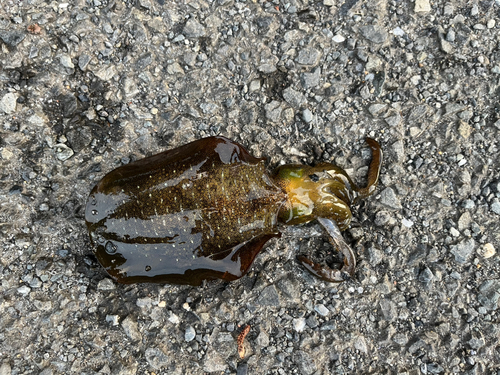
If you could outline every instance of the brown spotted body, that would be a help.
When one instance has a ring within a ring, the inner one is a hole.
[[[140,160],[118,168],[106,175],[91,192],[86,210],[86,220],[97,258],[111,276],[121,283],[146,282],[158,282],[199,285],[203,279],[218,278],[234,280],[246,273],[254,258],[268,239],[279,235],[277,227],[277,214],[286,199],[285,194],[267,176],[263,160],[252,157],[240,146],[220,136],[192,142],[188,145]]]
[[[332,177],[332,168],[326,176],[311,178],[311,173],[317,173],[309,167],[301,172],[300,166],[280,167],[273,180],[266,172],[264,160],[253,157],[240,145],[224,137],[209,137],[120,167],[107,174],[92,190],[86,208],[85,218],[97,259],[115,280],[122,283],[147,282],[200,285],[203,280],[218,278],[230,281],[241,277],[248,271],[255,257],[270,238],[279,236],[278,221],[293,224],[310,221],[321,215],[330,215],[333,220],[342,218],[342,229],[350,222],[349,204],[359,191],[339,168],[340,174]],[[301,262],[314,274],[314,264],[305,258]],[[316,274],[320,277],[340,282],[339,276]],[[319,194],[313,191],[318,182],[321,186]],[[329,165],[323,164],[320,170],[326,170]]]

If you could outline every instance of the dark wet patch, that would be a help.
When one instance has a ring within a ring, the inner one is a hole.
[[[77,179],[79,180],[86,179],[89,175],[101,172],[102,168],[100,163],[96,163],[94,164],[93,164],[88,168],[84,171],[79,174],[78,173]]]
[[[92,148],[100,149],[110,141],[116,142],[123,138],[123,131],[118,120],[114,120],[114,115],[119,112],[120,103],[110,101],[105,99],[104,95],[108,90],[108,85],[97,78],[78,70],[75,74],[79,76],[82,81],[81,90],[74,92],[60,92],[60,87],[53,87],[53,97],[45,101],[44,111],[55,134],[66,136],[73,151],[78,152],[89,146],[93,139]],[[92,121],[88,119],[86,111],[90,109],[101,107]]]
[[[283,90],[287,87],[291,85],[291,81],[288,76],[289,73],[278,70],[274,72],[263,76],[263,87],[265,91],[267,97],[273,100],[277,100],[279,101],[283,100]]]

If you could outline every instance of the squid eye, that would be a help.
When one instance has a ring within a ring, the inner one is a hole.
[[[319,180],[319,178],[316,174],[312,174],[308,176],[311,180],[311,181],[316,182],[320,181]]]

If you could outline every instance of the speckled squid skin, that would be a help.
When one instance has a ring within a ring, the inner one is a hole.
[[[369,170],[367,188],[358,188],[341,168],[325,162],[314,167],[299,165],[284,165],[276,169],[270,178],[266,172],[264,160],[253,157],[240,145],[224,137],[210,137],[122,166],[108,173],[92,190],[87,203],[85,216],[91,240],[97,259],[115,280],[122,283],[147,282],[199,285],[205,280],[218,278],[229,281],[240,278],[248,271],[255,257],[270,238],[280,236],[277,226],[278,221],[288,225],[305,223],[317,219],[326,231],[333,246],[344,254],[344,266],[340,269],[333,269],[302,256],[296,258],[309,272],[326,281],[341,282],[353,276],[356,264],[355,254],[339,233],[347,228],[352,218],[350,205],[374,192],[382,162],[382,152],[378,143],[372,139],[367,139],[373,155]]]
[[[230,281],[239,278],[247,272],[255,257],[269,239],[278,236],[277,219],[279,210],[286,200],[284,192],[271,181],[265,171],[264,160],[253,157],[241,146],[223,137],[210,137],[120,167],[107,174],[92,190],[87,204],[85,217],[96,256],[108,273],[120,283],[153,282],[198,285],[205,279],[219,278]]]

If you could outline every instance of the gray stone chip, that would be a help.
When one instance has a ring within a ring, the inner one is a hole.
[[[450,253],[454,255],[455,259],[455,261],[461,264],[462,264],[466,263],[473,252],[475,247],[475,243],[474,239],[470,238],[461,242],[456,245],[452,245]]]
[[[306,103],[306,99],[304,95],[290,87],[287,87],[283,92],[283,97],[287,103],[291,106],[295,108],[299,108]]]
[[[374,104],[373,104],[368,107],[368,110],[373,117],[377,117],[387,106],[386,104],[380,103],[376,103]]]
[[[321,69],[320,68],[316,68],[313,72],[307,72],[302,74],[301,76],[301,80],[302,86],[306,89],[316,87],[319,85],[321,73]]]
[[[79,56],[78,61],[78,65],[81,70],[84,71],[87,67],[91,59],[91,57],[90,56],[86,54],[83,54]]]
[[[142,337],[141,333],[139,332],[137,322],[129,315],[123,320],[121,324],[123,329],[125,333],[131,340],[135,341],[139,341],[143,338]]]
[[[157,370],[161,370],[160,369],[168,364],[168,358],[160,349],[156,348],[148,348],[145,352],[145,357],[147,361],[150,366]]]
[[[400,210],[402,207],[401,203],[399,199],[392,188],[388,187],[381,192],[380,197],[380,203],[391,209]]]
[[[395,319],[397,315],[397,308],[395,304],[395,303],[388,299],[382,299],[379,303],[380,311],[383,318],[384,319],[390,321]]]
[[[10,47],[14,47],[21,43],[25,38],[26,34],[23,32],[15,30],[10,31],[4,30],[0,30],[0,38],[4,43]]]
[[[381,26],[377,25],[366,25],[368,26],[364,26],[360,27],[361,34],[367,39],[371,41],[371,42],[378,43],[378,44],[383,43],[387,40],[388,34],[386,30]]]
[[[315,306],[314,305],[314,310],[319,314],[322,316],[326,316],[329,315],[330,311],[323,305],[325,304],[319,304]]]
[[[257,303],[263,306],[279,306],[280,304],[280,299],[277,291],[275,286],[273,285],[269,285],[262,291],[258,299],[257,298]]]
[[[246,363],[240,363],[237,368],[237,372],[236,375],[247,375],[248,373],[248,364]]]
[[[498,301],[500,297],[500,279],[494,279],[492,280],[488,280],[484,282],[480,285],[479,290],[480,294],[478,296],[478,300],[486,309],[491,310],[496,310],[498,307]]]
[[[60,161],[64,161],[68,159],[72,156],[73,156],[74,152],[71,148],[64,144],[56,144],[55,147],[56,156]]]
[[[419,274],[419,281],[423,283],[427,283],[431,282],[434,278],[434,276],[431,270],[427,267]]]
[[[280,102],[276,101],[271,101],[271,102],[265,105],[266,118],[271,121],[274,122],[278,122],[281,116],[282,110]]]
[[[491,204],[491,210],[498,215],[500,215],[500,202],[495,202]]]
[[[267,64],[263,64],[258,67],[258,70],[263,73],[268,74],[275,72],[277,69],[275,64],[271,63],[265,63]]]
[[[256,340],[257,345],[261,346],[262,347],[267,347],[269,344],[269,338],[268,334],[264,331],[261,331],[257,337]]]
[[[295,352],[293,356],[293,360],[295,364],[297,364],[298,367],[301,375],[310,375],[316,372],[317,368],[314,362],[314,360],[305,352],[300,350],[296,352]]]
[[[300,50],[298,55],[295,61],[300,64],[305,65],[313,66],[317,65],[321,56],[321,54],[319,50],[312,48],[305,48],[301,50]]]
[[[106,291],[113,290],[115,289],[115,285],[111,279],[107,278],[100,280],[97,286],[98,291],[99,290]]]
[[[197,21],[193,19],[191,19],[187,21],[185,26],[183,30],[184,35],[189,38],[198,38],[204,36],[205,36],[206,32],[205,27],[202,25]]]

